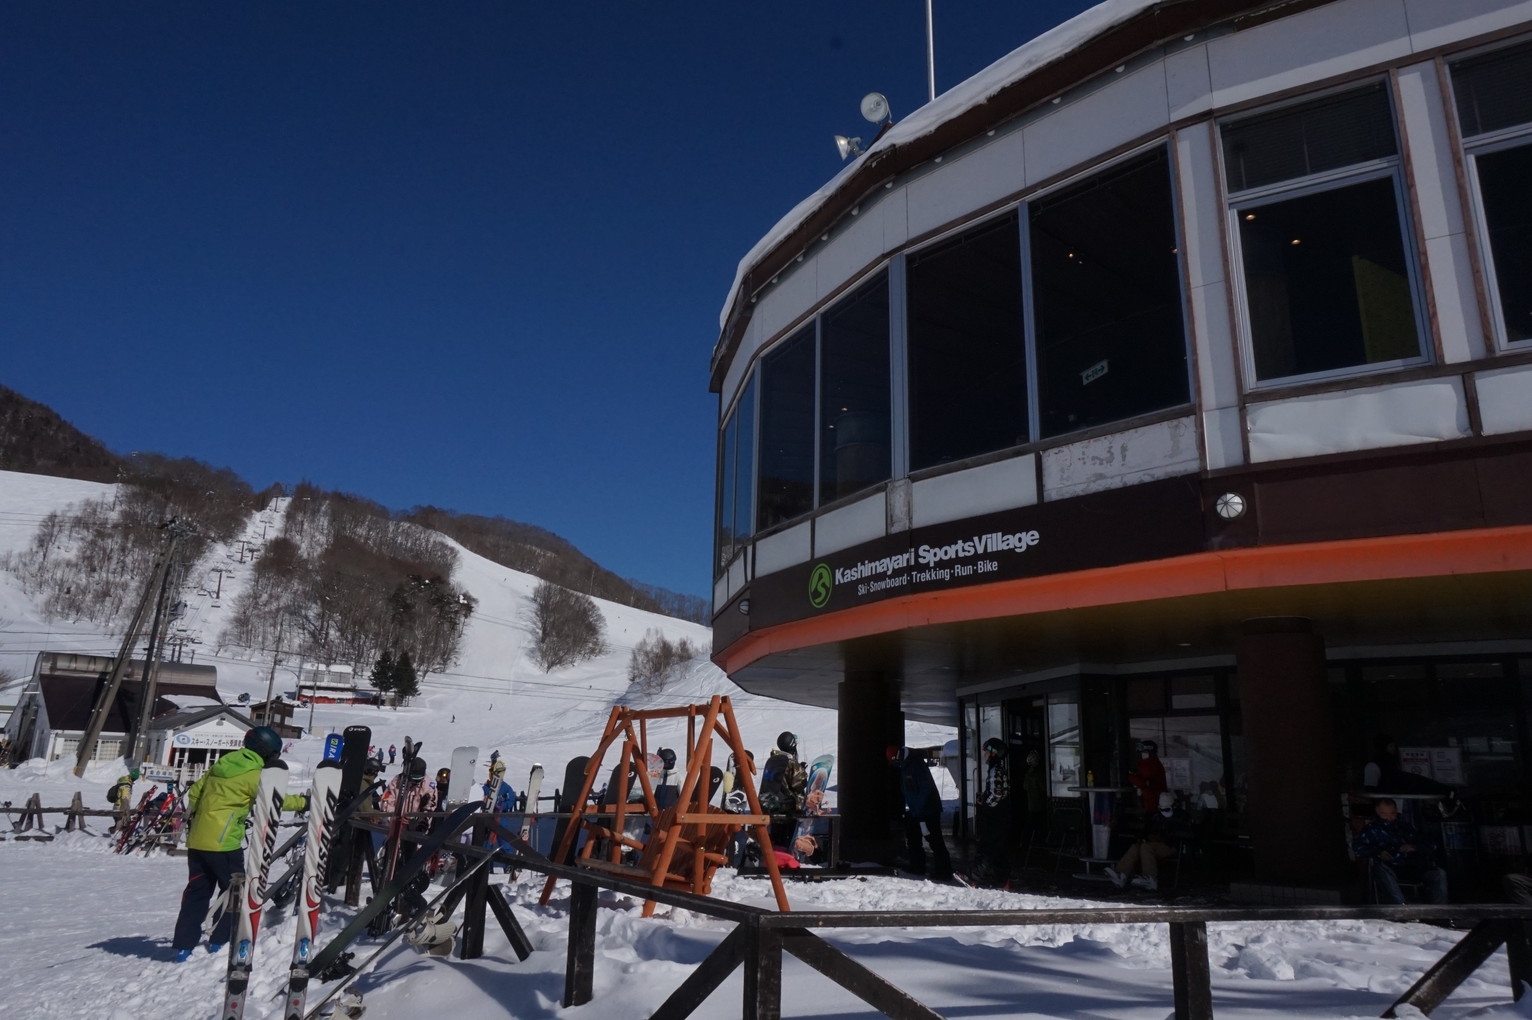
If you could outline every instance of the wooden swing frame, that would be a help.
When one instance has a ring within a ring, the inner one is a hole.
[[[724,851],[731,834],[741,826],[750,827],[763,851],[763,861],[780,911],[791,911],[769,836],[770,816],[761,807],[754,779],[755,765],[746,752],[729,698],[715,694],[707,704],[643,710],[614,705],[596,751],[586,765],[580,792],[573,802],[571,818],[552,860],[567,861],[580,831],[588,835],[575,864],[641,881],[658,888],[673,888],[708,896],[713,874],[727,859]],[[686,719],[687,723],[686,771],[675,804],[661,809],[644,763],[648,754],[647,727],[650,721]],[[751,814],[731,814],[709,805],[709,782],[715,737],[731,751],[739,767],[737,788],[745,793]],[[621,751],[614,776],[636,775],[643,802],[630,804],[631,790],[608,791],[615,801],[595,806],[588,802],[606,752],[619,742]],[[625,823],[640,813],[648,816],[649,838],[641,842],[624,833]],[[624,848],[640,851],[637,863],[630,865],[620,862]],[[539,901],[548,904],[557,879],[550,875]],[[641,916],[652,916],[656,901],[646,900]],[[598,841],[605,841],[605,857],[593,856]]]

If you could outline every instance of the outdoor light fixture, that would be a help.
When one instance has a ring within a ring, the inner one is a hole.
[[[843,161],[854,155],[860,155],[863,151],[861,147],[863,140],[859,137],[849,137],[842,135],[834,135],[838,153]]]
[[[860,112],[867,121],[876,125],[881,125],[892,120],[889,104],[885,96],[877,92],[872,92],[865,95],[860,102]],[[860,155],[863,151],[863,138],[835,135],[837,149],[843,161],[854,155]]]
[[[1232,492],[1227,492],[1218,497],[1215,504],[1215,509],[1219,516],[1227,520],[1233,520],[1242,516],[1246,509],[1246,501],[1240,494]]]
[[[744,598],[738,604],[738,610],[743,615],[749,615],[750,611],[750,599]]]

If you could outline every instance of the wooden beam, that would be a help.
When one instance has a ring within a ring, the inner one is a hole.
[[[683,1020],[691,1015],[706,999],[740,964],[744,956],[745,940],[745,924],[736,926],[652,1015],[650,1020]]]
[[[1438,1006],[1505,941],[1506,932],[1501,922],[1486,920],[1479,923],[1382,1014],[1386,1018],[1395,1017],[1397,1008],[1407,1004],[1428,1015]]]
[[[781,928],[783,949],[893,1020],[943,1020],[943,1017],[829,943],[803,928]]]
[[[490,908],[499,923],[519,961],[524,962],[531,954],[534,948],[531,941],[515,917],[508,900],[505,884],[490,886],[487,901]]]

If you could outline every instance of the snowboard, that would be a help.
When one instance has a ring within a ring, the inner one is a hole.
[[[242,1020],[253,966],[254,948],[259,932],[266,892],[267,873],[276,845],[278,827],[288,780],[288,772],[284,764],[272,763],[261,770],[258,792],[249,816],[248,845],[245,856],[243,881],[238,903],[233,934],[229,944],[229,958],[222,1020]]]
[[[794,828],[790,850],[796,854],[798,841],[801,837],[814,835],[816,817],[825,813],[824,799],[835,760],[835,756],[826,754],[814,759],[808,767],[803,811]]]
[[[579,793],[584,784],[585,771],[590,759],[586,756],[577,756],[568,763],[565,770],[563,785],[556,790],[555,811],[561,815],[567,815],[575,810]],[[569,824],[568,817],[560,817],[556,822],[553,837],[552,847],[555,851],[561,844]],[[577,847],[571,847],[571,856],[576,852]]]
[[[354,799],[363,786],[363,769],[368,759],[371,742],[371,728],[362,724],[345,727],[342,736],[340,799],[344,804]],[[359,839],[367,839],[366,834],[348,832],[345,838],[341,840],[340,852],[331,855],[327,886],[333,892],[344,878],[353,856],[353,847]]]
[[[478,752],[477,746],[457,746],[452,753],[450,770],[453,775],[459,777],[459,786],[454,787],[445,803],[451,808],[472,799]]]

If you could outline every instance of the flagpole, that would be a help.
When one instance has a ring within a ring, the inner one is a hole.
[[[928,100],[934,100],[936,96],[934,60],[934,34],[933,11],[933,0],[926,0],[926,23],[928,70]]]

